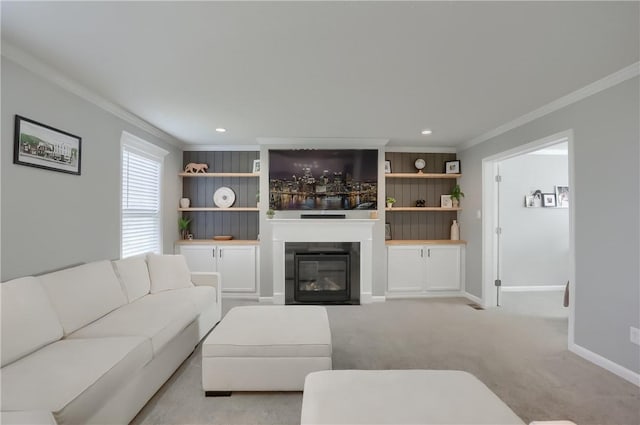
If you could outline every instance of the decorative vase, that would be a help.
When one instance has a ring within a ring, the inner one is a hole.
[[[452,207],[454,208],[458,208],[459,206],[459,200],[455,198],[452,198]]]
[[[392,208],[393,204],[394,203],[387,203],[387,206],[388,208]]]
[[[190,199],[188,198],[181,198],[180,201],[180,207],[183,208],[189,208],[190,204]]]
[[[453,224],[451,226],[450,239],[453,240],[459,240],[459,226],[457,222],[457,220],[453,220]]]

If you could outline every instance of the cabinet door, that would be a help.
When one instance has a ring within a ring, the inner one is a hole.
[[[222,292],[256,292],[256,258],[254,246],[241,246],[229,245],[227,246],[219,246],[218,257],[218,270],[221,274],[222,286]]]
[[[214,245],[181,245],[179,248],[179,253],[185,256],[188,265],[191,272],[213,272],[217,271],[216,262],[217,250],[218,248]]]
[[[425,252],[423,246],[415,245],[409,245],[405,246],[388,246],[388,292],[419,292],[423,290],[425,258],[424,258]]]
[[[427,246],[426,289],[430,291],[443,290],[460,290],[460,246]]]

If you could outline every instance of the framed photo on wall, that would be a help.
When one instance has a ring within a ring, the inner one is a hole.
[[[386,223],[385,226],[385,240],[391,240],[392,238],[391,232],[391,228],[390,223]]]
[[[260,173],[260,160],[258,159],[254,160],[253,159],[253,164],[252,173],[256,174],[259,173]]]
[[[556,198],[557,203],[557,207],[562,208],[568,208],[569,206],[569,187],[567,186],[555,186]]]
[[[459,174],[461,169],[460,160],[454,160],[452,161],[446,161],[445,164],[445,174]]]
[[[14,156],[13,163],[38,168],[77,175],[81,175],[81,137],[66,132],[32,120],[16,114],[15,119],[14,148]]]
[[[556,207],[557,205],[556,198],[556,194],[554,193],[543,193],[542,196],[542,203],[543,207]]]
[[[385,160],[384,169],[385,174],[390,174],[392,172],[391,169],[391,161],[387,160]]]
[[[453,208],[453,205],[451,195],[441,195],[441,208]]]

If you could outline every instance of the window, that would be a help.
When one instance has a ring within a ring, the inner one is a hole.
[[[162,187],[162,172],[163,158],[168,152],[130,134],[124,132],[121,140],[122,148],[122,195],[121,218],[121,258],[128,257],[149,252],[162,253],[161,191]]]

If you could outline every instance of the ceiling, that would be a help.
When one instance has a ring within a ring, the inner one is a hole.
[[[52,66],[71,79],[184,142],[195,144],[256,144],[256,138],[387,138],[395,146],[450,147],[463,143],[640,60],[639,3],[635,2],[146,2],[2,2],[2,40]],[[419,134],[424,127],[434,130],[430,137]],[[223,134],[214,131],[219,126],[229,130]]]

